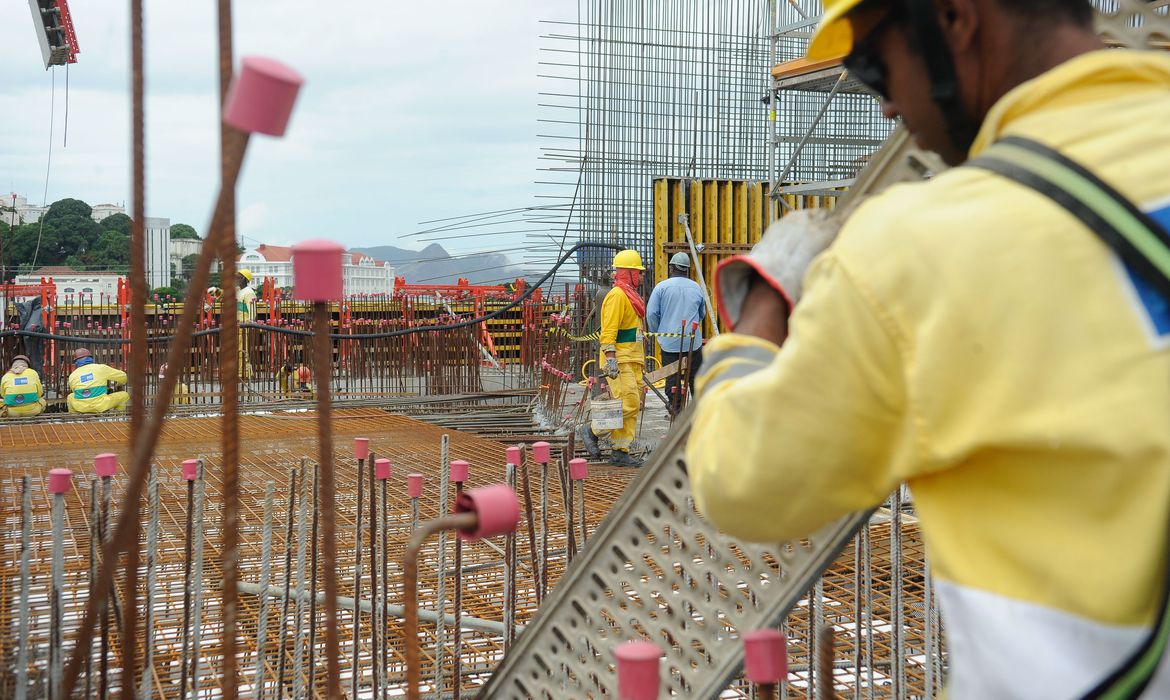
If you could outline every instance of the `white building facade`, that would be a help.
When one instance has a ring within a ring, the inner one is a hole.
[[[344,295],[349,296],[363,295],[378,296],[389,296],[394,294],[394,269],[390,264],[360,253],[345,252],[343,259]],[[258,288],[265,278],[273,278],[277,287],[293,287],[293,255],[291,247],[262,245],[245,251],[238,260],[238,269],[249,269],[253,275],[253,286]]]
[[[145,222],[146,256],[146,274],[148,287],[152,289],[171,285],[171,255],[170,222],[169,218],[151,217],[146,217]]]
[[[51,278],[56,287],[56,302],[58,306],[81,304],[114,304],[117,300],[118,281],[121,276],[115,273],[91,272],[79,272],[63,266],[42,267],[27,275],[17,275],[14,280],[16,284],[39,284],[42,278]]]
[[[49,205],[40,206],[29,203],[27,197],[10,192],[0,203],[7,208],[12,208],[15,212],[5,211],[2,219],[5,223],[18,225],[22,223],[35,223],[49,210]],[[115,214],[125,214],[125,206],[118,204],[99,204],[91,206],[91,219],[99,223],[106,218]]]

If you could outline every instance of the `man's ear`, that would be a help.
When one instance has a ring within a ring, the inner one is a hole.
[[[973,49],[981,17],[980,6],[984,0],[935,0],[935,5],[938,16],[939,25],[946,41],[954,54],[960,55]]]

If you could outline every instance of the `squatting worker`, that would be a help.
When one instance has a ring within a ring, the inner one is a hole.
[[[91,352],[85,348],[80,348],[74,352],[73,358],[75,367],[68,379],[69,396],[67,400],[69,412],[92,414],[123,410],[130,399],[127,391],[110,391],[110,384],[125,385],[127,381],[126,372],[95,362]]]
[[[257,295],[250,285],[253,280],[253,273],[248,269],[244,268],[239,270],[236,275],[237,290],[237,321],[241,324],[255,322],[257,313],[256,306]],[[239,378],[244,379],[251,379],[251,369],[248,351],[249,347],[248,342],[249,336],[248,329],[240,327],[238,332],[239,344]]]
[[[691,259],[684,251],[671,256],[668,267],[668,278],[654,287],[647,302],[646,320],[648,331],[661,334],[655,337],[662,352],[662,365],[666,366],[690,355],[690,376],[697,372],[702,363],[702,340],[701,327],[692,332],[693,323],[701,323],[706,316],[706,298],[702,287],[690,278]],[[682,405],[683,393],[692,387],[680,388],[677,372],[666,379],[667,396],[675,410]]]
[[[1167,308],[1088,227],[1044,195],[984,169],[955,168],[923,183],[896,186],[862,204],[833,241],[818,215],[786,216],[751,255],[753,271],[730,262],[716,286],[724,300],[743,304],[732,313],[735,331],[709,342],[687,454],[697,505],[713,523],[736,537],[771,542],[805,535],[851,511],[875,506],[903,480],[910,485],[936,580],[948,637],[950,698],[1073,698],[1101,683],[1146,640],[1162,600],[1170,524],[1170,319]],[[1093,31],[1090,5],[1082,0],[825,0],[825,14],[807,52],[813,60],[848,54],[844,64],[880,96],[885,117],[901,118],[920,143],[957,165],[1008,134],[1037,140],[1081,163],[1165,227],[1170,223],[1170,55],[1105,49]],[[1144,697],[1170,697],[1170,665],[1162,662]]]
[[[606,377],[611,395],[622,402],[623,426],[609,433],[612,448],[610,463],[615,466],[633,467],[642,466],[642,460],[629,454],[636,432],[642,397],[641,388],[645,362],[643,342],[643,322],[646,312],[646,305],[638,291],[645,268],[637,250],[622,250],[613,259],[614,285],[602,303],[599,364]],[[578,432],[588,452],[594,460],[600,457],[599,441],[587,422]]]
[[[43,386],[38,372],[31,368],[29,358],[23,354],[15,356],[9,369],[0,380],[0,395],[3,401],[3,415],[10,417],[30,417],[40,415],[46,408]]]

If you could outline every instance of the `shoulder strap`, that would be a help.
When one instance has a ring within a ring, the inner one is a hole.
[[[1170,234],[1115,189],[1079,164],[1047,146],[1031,140],[1018,137],[1008,137],[994,144],[984,155],[970,161],[966,165],[992,171],[1043,194],[1076,216],[1123,260],[1166,299],[1170,299]]]
[[[1063,207],[1088,227],[1130,267],[1166,299],[1170,301],[1170,234],[1116,190],[1079,164],[1045,145],[1019,137],[1009,137],[997,142],[981,156],[965,164],[991,171],[1037,191]],[[1116,669],[1083,697],[1087,700],[1120,700],[1140,697],[1152,678],[1170,642],[1170,570],[1164,574],[1162,598],[1155,624],[1140,646]]]

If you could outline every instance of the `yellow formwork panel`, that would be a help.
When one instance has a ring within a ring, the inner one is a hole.
[[[767,226],[781,216],[781,204],[768,196],[768,182],[729,180],[692,180],[677,178],[660,178],[653,181],[655,263],[653,277],[655,284],[667,278],[669,258],[676,252],[689,250],[679,214],[688,214],[694,245],[702,247],[698,262],[708,286],[712,284],[715,269],[721,261],[736,254],[746,252],[759,240]],[[794,210],[818,207],[833,208],[837,198],[831,195],[782,195],[786,203]],[[710,338],[713,334],[709,318],[704,325],[704,336]],[[727,330],[721,321],[721,330]]]

